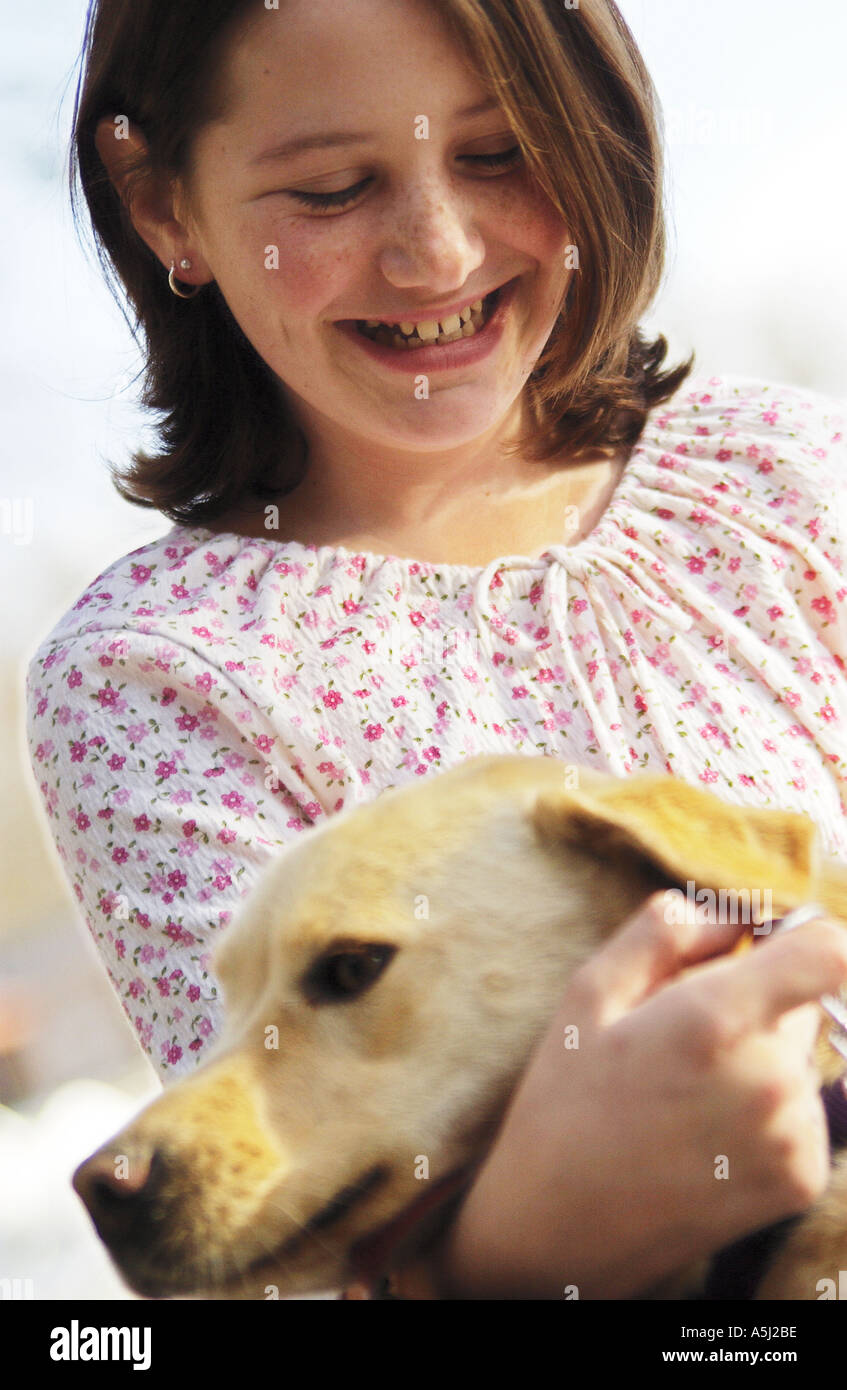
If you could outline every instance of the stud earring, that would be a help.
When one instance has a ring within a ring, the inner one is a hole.
[[[201,285],[194,286],[188,293],[178,287],[175,276],[175,265],[172,261],[168,277],[168,283],[170,288],[174,295],[184,299],[191,299],[200,291]],[[180,262],[180,268],[186,270],[190,269],[191,265],[191,261],[187,258],[183,258]]]

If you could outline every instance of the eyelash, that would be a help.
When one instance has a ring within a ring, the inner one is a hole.
[[[327,209],[344,206],[354,201],[370,181],[366,179],[347,189],[328,194],[310,193],[294,190],[285,190],[289,195],[301,201],[308,206],[319,209]],[[469,160],[487,167],[500,169],[515,163],[522,152],[519,146],[515,146],[508,150],[494,155],[464,156]]]

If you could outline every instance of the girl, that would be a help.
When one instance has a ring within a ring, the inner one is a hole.
[[[753,382],[690,378],[693,360],[663,371],[666,341],[646,342],[638,326],[660,283],[664,250],[661,146],[653,86],[613,0],[250,0],[93,0],[75,121],[74,163],[105,267],[127,292],[146,351],[145,403],[160,414],[160,446],[116,478],[124,497],[164,512],[174,528],[96,578],[41,647],[28,673],[32,763],[69,878],[128,1016],[166,1084],[202,1060],[221,1023],[209,952],[269,857],[325,816],[483,751],[522,751],[625,774],[643,768],[709,784],[728,800],[807,812],[831,853],[845,855],[845,456],[838,415],[823,398]],[[437,1253],[400,1285],[408,1295],[561,1297],[566,1284],[585,1298],[635,1295],[685,1262],[810,1203],[826,1183],[828,1145],[811,1051],[815,998],[847,976],[844,933],[818,920],[740,961],[726,958],[737,929],[669,928],[652,902],[575,979],[515,1098],[499,1138]],[[561,1021],[581,1023],[579,1065],[561,1068]],[[732,1149],[732,1183],[714,1181],[714,1156]]]

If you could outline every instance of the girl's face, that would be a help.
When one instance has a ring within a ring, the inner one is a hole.
[[[226,118],[199,131],[185,209],[194,247],[248,339],[278,378],[312,449],[355,443],[372,453],[441,451],[502,434],[522,389],[552,330],[569,280],[566,225],[546,196],[530,179],[505,116],[493,105],[427,5],[418,0],[280,0],[280,9],[256,8],[229,51],[224,78],[229,96]],[[380,346],[362,335],[355,324],[371,319],[403,326],[441,322],[505,285],[496,316],[483,334],[462,333],[455,345],[408,349]]]

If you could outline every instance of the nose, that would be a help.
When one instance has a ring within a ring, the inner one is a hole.
[[[137,1146],[129,1153],[116,1152],[115,1142],[107,1149],[99,1150],[79,1166],[73,1175],[72,1184],[89,1212],[99,1235],[110,1248],[118,1249],[138,1239],[150,1225],[153,1208],[161,1194],[168,1171],[168,1165],[162,1152],[151,1147]]]
[[[445,179],[428,179],[418,183],[404,198],[395,221],[380,251],[380,267],[385,278],[398,289],[420,288],[433,297],[442,296],[460,288],[485,259],[484,239],[475,228],[470,200],[454,190]]]

